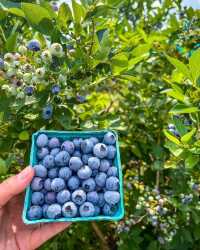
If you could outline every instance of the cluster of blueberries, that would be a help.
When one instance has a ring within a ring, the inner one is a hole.
[[[113,166],[116,153],[116,140],[115,135],[111,132],[107,132],[102,139],[91,137],[86,139],[80,138],[74,138],[71,140],[60,141],[57,137],[48,138],[46,134],[42,133],[36,138],[38,164],[33,166],[35,174],[31,184],[31,204],[27,213],[28,219],[33,220],[44,218],[50,219],[80,217],[91,217],[100,215],[111,216],[116,213],[120,200],[118,170],[116,166]]]
[[[174,124],[169,124],[168,127],[169,132],[171,132],[174,136],[179,137],[180,137],[180,135],[176,128]]]

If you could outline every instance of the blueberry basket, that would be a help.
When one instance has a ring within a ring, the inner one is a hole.
[[[116,137],[116,155],[114,161],[114,165],[118,168],[119,182],[120,202],[117,210],[115,214],[111,216],[100,215],[91,217],[81,217],[67,218],[51,219],[47,219],[43,218],[38,220],[31,220],[27,217],[27,213],[29,208],[31,204],[31,197],[32,193],[30,186],[26,189],[23,212],[22,217],[25,224],[47,223],[54,222],[68,222],[91,221],[99,221],[103,220],[114,221],[118,221],[124,217],[124,203],[123,184],[122,167],[121,169],[120,152],[119,147],[118,136],[116,132],[111,130],[89,131],[56,131],[40,130],[32,135],[32,143],[30,157],[30,165],[33,166],[37,163],[37,158],[36,153],[37,149],[36,142],[36,138],[42,133],[46,134],[49,138],[56,137],[62,140],[70,140],[77,137],[86,139],[87,138],[94,136],[98,138],[102,139],[105,134],[110,131],[114,133]]]

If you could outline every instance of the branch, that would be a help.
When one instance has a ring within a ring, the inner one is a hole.
[[[102,250],[109,250],[109,248],[104,236],[102,232],[96,223],[97,222],[91,222],[93,228],[96,234],[100,240],[101,244]]]

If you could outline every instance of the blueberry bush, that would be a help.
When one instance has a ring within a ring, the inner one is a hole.
[[[110,222],[73,224],[68,231],[64,232],[45,244],[41,249],[82,249],[157,250],[198,250],[200,241],[200,203],[199,199],[200,185],[199,164],[200,145],[199,122],[200,78],[200,29],[199,25],[200,17],[199,10],[183,7],[181,0],[146,1],[142,0],[72,0],[70,4],[42,0],[36,1],[12,1],[1,0],[0,5],[0,174],[2,179],[17,172],[29,162],[31,134],[39,129],[74,130],[82,130],[110,128],[119,132],[123,170],[126,214],[123,220],[118,223]]]

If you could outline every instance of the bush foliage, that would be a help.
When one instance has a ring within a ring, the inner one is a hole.
[[[200,35],[199,31],[200,12],[191,8],[183,8],[180,0],[147,1],[141,0],[72,0],[71,6],[63,2],[56,10],[56,5],[43,0],[38,1],[14,2],[1,0],[0,7],[0,86],[0,173],[2,179],[19,171],[29,160],[29,153],[32,133],[38,129],[71,130],[80,130],[110,128],[117,130],[120,137],[122,162],[123,166],[126,215],[124,219],[118,223],[76,223],[67,231],[45,244],[41,249],[84,249],[155,250],[199,250],[200,234],[200,207],[199,196],[200,188],[199,161],[200,149],[199,118],[200,82]],[[27,43],[33,39],[38,40],[41,47],[39,51],[27,50]],[[58,54],[52,52],[52,47],[62,45]],[[59,89],[58,93],[51,91],[55,84]]]

